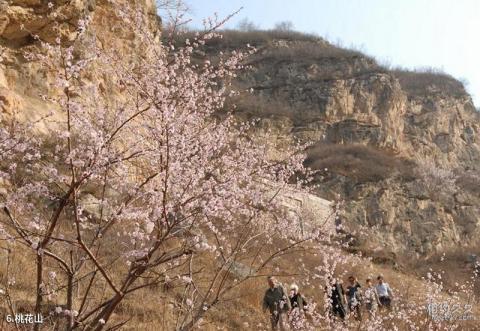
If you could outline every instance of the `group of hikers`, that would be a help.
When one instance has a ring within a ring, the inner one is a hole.
[[[328,298],[329,310],[328,312],[331,320],[340,320],[344,322],[347,316],[351,316],[357,320],[362,320],[362,305],[370,317],[373,317],[378,309],[390,309],[393,297],[392,291],[388,283],[385,282],[383,276],[380,274],[377,278],[377,283],[375,286],[371,278],[367,278],[365,282],[365,288],[362,292],[362,288],[355,276],[348,277],[348,284],[345,290],[341,282],[330,277],[328,279],[328,284],[325,288],[325,292]],[[306,299],[299,291],[298,285],[292,284],[290,288],[290,292],[287,294],[283,286],[271,275],[268,279],[269,288],[266,290],[263,301],[263,307],[264,311],[268,310],[270,314],[270,321],[272,330],[285,330],[290,326],[295,329],[297,325],[301,325],[306,313],[308,312],[308,307]]]

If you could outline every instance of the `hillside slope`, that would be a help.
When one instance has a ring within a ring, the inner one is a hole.
[[[462,83],[448,75],[432,71],[414,72],[387,69],[377,64],[375,60],[357,51],[339,48],[317,37],[288,31],[225,31],[224,38],[213,40],[198,57],[215,55],[219,52],[252,45],[258,49],[247,64],[252,68],[236,80],[243,93],[232,100],[245,117],[261,117],[263,128],[270,130],[267,138],[277,142],[279,147],[296,139],[312,144],[307,165],[325,171],[318,179],[320,196],[333,199],[338,192],[345,201],[344,220],[351,233],[368,229],[367,236],[358,236],[356,244],[366,252],[384,247],[392,254],[405,253],[425,256],[461,245],[465,247],[478,245],[480,225],[480,117]]]
[[[353,272],[362,278],[382,273],[386,275],[394,288],[408,297],[410,286],[423,289],[426,284],[412,272],[406,274],[399,272],[396,264],[402,254],[427,256],[442,252],[456,246],[473,247],[478,243],[480,224],[479,214],[480,122],[471,100],[460,83],[445,75],[391,71],[381,67],[372,59],[358,52],[338,48],[316,37],[289,32],[226,32],[224,39],[211,41],[197,57],[214,57],[219,51],[241,48],[250,43],[259,49],[247,62],[252,67],[237,78],[237,87],[244,92],[231,100],[237,105],[241,118],[261,117],[256,138],[273,140],[279,148],[273,153],[282,154],[282,148],[297,139],[311,144],[306,165],[323,171],[316,178],[318,196],[328,200],[342,198],[344,226],[353,241],[348,250],[340,252],[350,259],[336,270],[342,277]],[[53,97],[57,91],[44,91],[53,77],[33,62],[25,61],[24,54],[36,45],[29,33],[38,33],[40,38],[47,40],[53,35],[44,2],[18,0],[0,14],[0,44],[3,48],[5,61],[0,64],[0,108],[2,119],[13,115],[34,118],[50,112],[49,105],[38,95],[47,92]],[[69,33],[69,24],[78,24],[78,11],[91,10],[95,12],[92,31],[96,33],[99,43],[117,49],[129,62],[139,55],[128,29],[111,30],[116,17],[110,16],[108,1],[98,0],[90,2],[59,2],[59,15],[64,15],[65,24],[62,28],[66,43],[75,36]],[[115,317],[118,321],[132,319],[127,328],[134,330],[171,329],[172,318],[164,312],[174,311],[175,291],[161,286],[142,290],[139,295],[130,297],[121,306]],[[265,286],[263,277],[245,287],[244,292],[234,294],[223,309],[213,310],[199,329],[264,329],[258,321],[266,318],[258,304]],[[307,246],[297,255],[284,257],[267,271],[271,274],[281,270],[288,276],[281,276],[284,283],[299,282],[308,297],[319,303],[323,300],[324,275],[317,276],[317,267],[326,261],[319,257],[344,260],[329,251],[317,252]],[[25,296],[17,303],[20,308],[31,307],[33,288],[26,285],[34,271],[33,264],[15,271],[21,276],[16,287]],[[111,86],[108,77],[96,77],[101,91],[108,98],[122,97],[117,86]],[[287,205],[312,201],[316,208],[327,202],[308,196],[287,196]],[[349,253],[358,250],[381,261],[392,260],[394,265],[379,265]],[[144,14],[156,19],[152,11],[154,1],[134,1],[145,7]],[[203,263],[202,268],[214,270],[216,266]],[[22,23],[28,28],[28,33],[19,32]],[[424,298],[420,298],[418,307],[422,307]]]

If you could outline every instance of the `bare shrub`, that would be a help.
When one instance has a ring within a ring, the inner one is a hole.
[[[274,27],[274,30],[281,31],[292,31],[294,28],[294,24],[290,21],[282,21],[277,23],[276,23]]]
[[[259,28],[259,26],[254,23],[247,18],[243,18],[237,25],[237,29],[241,31],[251,31],[258,30]]]

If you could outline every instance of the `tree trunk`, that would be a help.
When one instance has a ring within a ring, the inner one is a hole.
[[[36,294],[35,315],[37,316],[42,313],[41,312],[42,300],[43,268],[43,256],[37,251],[36,265],[37,269],[36,290]],[[41,324],[37,323],[34,326],[34,331],[38,331],[40,329],[40,325]]]
[[[108,321],[111,315],[114,311],[123,298],[123,296],[117,294],[111,301],[97,316],[89,325],[86,330],[87,331],[101,331],[104,327],[106,322]],[[105,323],[101,323],[98,321],[103,320]]]
[[[73,284],[74,274],[72,273],[68,273],[67,295],[67,300],[66,307],[69,312],[68,319],[68,326],[66,330],[71,331],[74,324],[73,307]]]

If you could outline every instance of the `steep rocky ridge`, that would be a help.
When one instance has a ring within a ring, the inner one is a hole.
[[[345,201],[345,224],[352,232],[362,227],[370,228],[368,240],[356,243],[369,252],[385,246],[390,252],[413,252],[422,255],[459,244],[468,245],[477,243],[480,226],[479,211],[480,121],[471,99],[459,83],[444,75],[411,74],[384,69],[372,59],[358,52],[336,47],[321,39],[296,33],[230,32],[221,40],[213,40],[204,49],[209,56],[219,51],[243,47],[248,43],[257,47],[259,51],[248,60],[251,69],[239,77],[237,83],[241,90],[253,90],[234,99],[243,116],[258,116],[262,117],[259,137],[276,141],[280,155],[282,145],[289,144],[295,139],[314,144],[308,163],[313,167],[325,168],[325,154],[318,151],[330,149],[330,155],[338,155],[338,160],[329,161],[327,169],[317,179],[319,185],[318,195],[330,200],[339,192]],[[49,111],[48,106],[38,95],[53,92],[45,90],[46,83],[54,77],[34,62],[24,60],[25,52],[37,46],[33,35],[52,43],[59,34],[66,45],[75,39],[75,29],[82,14],[89,13],[92,17],[91,33],[96,35],[98,47],[113,48],[124,54],[135,54],[135,39],[128,28],[119,28],[115,23],[118,18],[109,9],[110,1],[54,1],[50,10],[47,1],[25,0],[4,1],[0,2],[0,42],[4,59],[0,66],[0,107],[2,120],[14,115],[28,117],[39,116]],[[421,167],[428,168],[435,178],[437,170],[447,169],[457,175],[455,187],[440,186],[433,190],[428,177],[421,177]],[[125,1],[139,6],[154,26],[158,23],[153,0]],[[99,88],[109,94],[119,92],[105,80]],[[370,150],[355,150],[356,146],[370,146]],[[316,158],[315,148],[322,159]],[[61,24],[53,24],[60,17]]]
[[[381,67],[372,59],[358,52],[339,48],[323,40],[312,37],[273,31],[269,32],[227,32],[223,41],[207,48],[207,54],[243,43],[254,44],[259,50],[248,63],[253,69],[238,78],[238,86],[246,92],[234,100],[244,116],[261,116],[263,129],[260,134],[277,142],[279,147],[296,139],[313,144],[307,165],[321,169],[329,165],[318,178],[320,197],[332,198],[339,192],[345,201],[344,220],[350,232],[367,230],[367,236],[358,236],[355,245],[368,253],[377,251],[423,256],[455,247],[477,245],[480,232],[480,194],[476,187],[480,187],[480,117],[462,84],[446,74],[394,71]],[[338,159],[329,161],[335,155]]]

